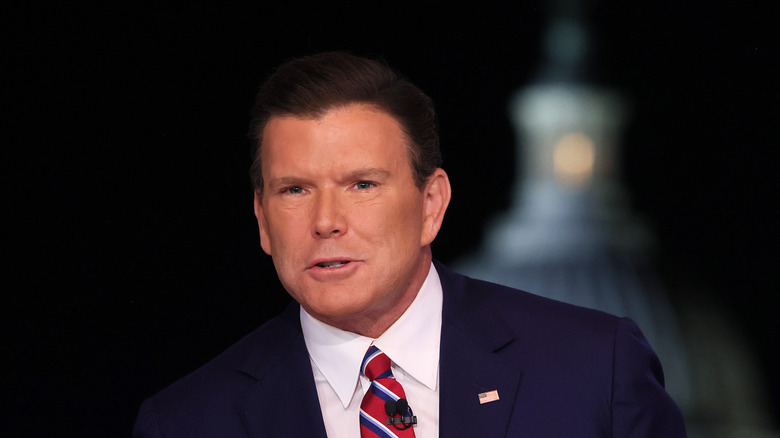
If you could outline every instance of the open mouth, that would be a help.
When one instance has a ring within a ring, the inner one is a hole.
[[[316,264],[315,266],[323,268],[337,268],[345,265],[349,263],[349,260],[335,260],[333,261],[321,262]]]

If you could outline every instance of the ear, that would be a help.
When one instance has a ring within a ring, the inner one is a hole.
[[[424,197],[423,212],[423,224],[421,238],[421,247],[430,244],[435,238],[441,227],[445,213],[451,198],[451,188],[448,176],[443,169],[437,168],[434,172],[428,179],[423,192]]]
[[[271,247],[267,223],[262,205],[262,195],[255,191],[254,200],[254,210],[259,229],[260,240],[263,251],[269,255],[271,255]]]

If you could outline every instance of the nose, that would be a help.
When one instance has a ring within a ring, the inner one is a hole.
[[[313,224],[313,233],[315,237],[321,239],[335,237],[346,232],[346,220],[342,206],[338,194],[331,190],[323,190],[318,195],[315,202]]]

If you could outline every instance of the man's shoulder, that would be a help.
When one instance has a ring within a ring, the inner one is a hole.
[[[657,357],[637,326],[629,319],[557,301],[512,288],[456,274],[442,266],[437,266],[444,294],[443,308],[441,372],[442,391],[451,390],[460,379],[451,378],[468,365],[468,373],[481,373],[482,382],[491,379],[483,373],[490,366],[491,375],[501,375],[501,382],[517,382],[510,379],[522,377],[519,406],[526,406],[516,414],[525,419],[514,424],[517,428],[531,434],[576,435],[578,431],[597,431],[623,437],[641,430],[642,436],[686,436],[679,410],[663,388],[664,376]],[[635,414],[641,411],[643,415],[640,422]],[[513,394],[509,387],[502,394]]]
[[[253,385],[262,378],[265,372],[284,354],[293,348],[297,338],[301,337],[299,322],[292,316],[297,314],[297,305],[291,305],[285,312],[266,322],[201,367],[160,391],[145,402],[141,409],[154,409],[157,413],[164,412],[167,417],[209,415],[227,408],[233,409],[236,401]]]
[[[600,311],[578,306],[544,297],[522,290],[458,274],[439,264],[437,268],[441,278],[444,295],[445,314],[455,321],[466,320],[477,321],[500,320],[512,331],[521,335],[532,327],[535,335],[560,336],[602,336],[611,337],[622,323],[626,323],[626,319]]]
[[[581,376],[588,375],[587,388],[578,393],[579,400],[586,404],[609,398],[615,373],[631,377],[650,369],[659,376],[652,382],[664,382],[655,356],[640,330],[630,319],[558,301],[513,288],[456,274],[450,272],[443,277],[445,319],[449,327],[450,338],[447,342],[451,347],[453,339],[462,342],[467,339],[500,357],[505,364],[520,369],[526,378],[525,388],[535,394],[545,394],[545,389],[555,387],[559,397],[571,396],[566,387],[582,387]]]

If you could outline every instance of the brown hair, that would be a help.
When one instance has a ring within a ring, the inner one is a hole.
[[[394,117],[400,124],[406,137],[409,157],[416,186],[422,190],[427,179],[441,164],[436,118],[432,100],[418,88],[382,62],[355,56],[341,52],[328,52],[292,60],[280,66],[261,86],[253,109],[249,135],[253,142],[253,161],[250,172],[254,190],[262,195],[263,185],[261,151],[264,129],[269,119],[274,116],[292,116],[317,119],[332,109],[354,103],[363,103],[372,105]]]

